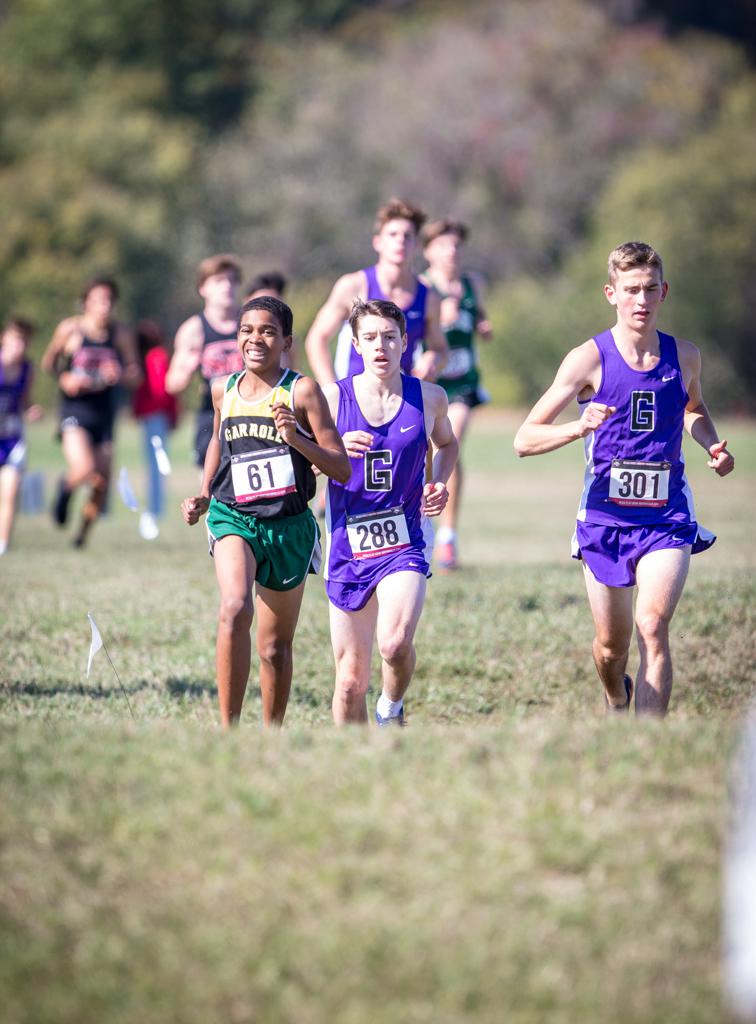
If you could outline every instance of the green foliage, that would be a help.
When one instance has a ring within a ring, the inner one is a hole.
[[[597,258],[600,250],[613,248],[610,237],[648,237],[665,257],[665,274],[672,285],[665,319],[679,334],[700,344],[710,364],[705,379],[706,392],[716,406],[756,410],[756,362],[753,357],[753,326],[756,315],[756,206],[752,200],[756,190],[756,81],[751,80],[731,90],[716,121],[706,130],[669,151],[647,151],[628,163],[609,185],[594,215],[594,230],[585,259]]]
[[[489,304],[501,343],[495,350],[496,370],[512,374],[521,386],[520,398],[530,402],[547,387],[566,351],[613,322],[613,313],[602,296],[607,254],[620,242],[635,239],[647,240],[662,253],[671,289],[659,327],[698,343],[703,351],[705,396],[713,408],[756,408],[756,364],[751,351],[756,302],[753,285],[756,276],[756,209],[751,199],[756,189],[756,82],[748,80],[730,91],[716,120],[706,130],[665,150],[647,146],[625,161],[608,182],[595,207],[585,242],[573,248],[561,274],[552,277],[521,279],[496,291]]]
[[[3,314],[20,310],[30,311],[46,333],[71,307],[85,279],[96,272],[112,272],[123,284],[125,313],[138,315],[160,308],[162,293],[174,266],[176,218],[186,208],[182,199],[197,144],[189,128],[159,117],[147,103],[140,104],[139,86],[145,81],[137,75],[134,90],[131,75],[93,74],[92,89],[77,102],[75,108],[53,113],[28,127],[15,159],[0,169],[0,213],[5,227],[0,240],[0,270],[5,282],[0,308]],[[22,131],[14,121],[8,126],[8,136]]]
[[[291,0],[279,0],[274,4],[258,0],[135,0],[112,5],[101,0],[80,0],[66,5],[50,0],[11,0],[6,13],[1,47],[3,92],[32,112],[63,101],[74,102],[93,87],[89,77],[99,69],[111,67],[161,77],[161,89],[154,101],[163,114],[172,117],[179,113],[197,120],[210,132],[234,122],[254,86],[257,61],[249,61],[249,51],[292,32],[328,28],[362,5],[358,0],[325,0],[304,4]],[[47,73],[37,74],[42,66]]]
[[[469,265],[490,282],[497,339],[483,357],[498,401],[530,400],[553,372],[558,355],[601,323],[603,307],[595,298],[597,278],[576,271],[573,255],[588,259],[619,222],[640,220],[639,209],[648,209],[672,272],[682,328],[706,347],[711,393],[719,403],[745,403],[754,378],[747,373],[750,325],[754,315],[751,231],[753,80],[740,49],[709,36],[666,37],[660,25],[639,24],[587,0],[519,0],[505,5],[479,0],[465,7],[404,0],[282,0],[274,5],[257,0],[139,0],[119,5],[100,0],[11,0],[4,12],[0,42],[0,207],[5,231],[0,243],[0,316],[16,310],[37,320],[43,337],[69,311],[83,280],[94,271],[112,271],[122,283],[124,316],[152,315],[171,329],[195,306],[194,267],[209,251],[236,250],[248,269],[278,264],[310,295],[322,281],[321,302],[334,276],[372,260],[371,229],[375,208],[390,194],[406,194],[436,215],[453,213],[472,225]],[[680,290],[679,280],[696,281],[701,234],[711,235],[718,267],[739,267],[734,276],[711,275],[705,287]]]
[[[344,45],[338,38],[315,44],[309,38],[274,55],[257,97],[238,126],[207,151],[204,176],[209,193],[201,198],[210,240],[229,238],[233,249],[246,253],[261,234],[277,260],[304,277],[341,272],[371,257],[370,234],[375,207],[390,194],[407,194],[436,215],[449,210],[471,222],[473,261],[491,277],[552,270],[582,231],[598,191],[610,173],[636,145],[640,129],[645,141],[672,145],[707,124],[729,85],[743,74],[743,61],[732,47],[714,42],[673,46],[656,31],[618,30],[608,17],[580,0],[555,5],[549,0],[501,6],[475,5],[464,13],[403,20],[374,31],[370,25]]]

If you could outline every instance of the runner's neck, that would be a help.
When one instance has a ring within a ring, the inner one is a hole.
[[[387,294],[394,289],[400,289],[414,294],[417,289],[417,278],[409,263],[395,264],[379,261],[376,265],[376,276],[382,291]]]
[[[222,333],[227,330],[230,324],[236,325],[238,314],[238,309],[236,305],[224,306],[214,306],[206,304],[203,311],[205,318],[212,327]]]

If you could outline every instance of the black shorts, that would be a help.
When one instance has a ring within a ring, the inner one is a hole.
[[[201,468],[203,467],[208,446],[212,437],[214,421],[214,410],[201,410],[197,415],[194,445],[194,459],[196,464]]]
[[[66,429],[73,428],[80,428],[86,431],[94,447],[107,443],[112,442],[114,434],[114,416],[110,414],[106,416],[87,416],[70,414],[64,415],[61,421],[58,435],[61,439]]]
[[[449,404],[460,403],[472,409],[489,402],[490,398],[483,388],[479,386],[473,388],[463,389],[457,392],[451,391],[448,395]]]

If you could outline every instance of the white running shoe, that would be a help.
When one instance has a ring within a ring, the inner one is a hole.
[[[157,538],[159,534],[159,528],[155,517],[149,512],[146,511],[141,513],[139,524],[139,532],[141,537],[146,540],[153,540]]]

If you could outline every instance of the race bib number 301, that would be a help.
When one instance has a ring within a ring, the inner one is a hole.
[[[357,559],[371,558],[390,554],[409,546],[410,542],[405,515],[401,507],[397,507],[378,513],[368,513],[347,517],[347,533],[353,557]]]
[[[614,459],[611,467],[609,499],[622,506],[665,506],[668,500],[670,462],[642,462]]]
[[[289,448],[283,446],[256,452],[233,456],[231,462],[232,480],[236,502],[240,504],[251,502],[259,498],[272,498],[296,491],[294,469]]]

